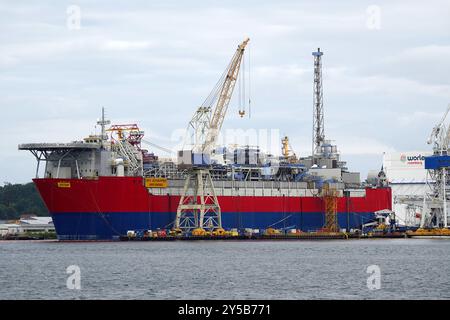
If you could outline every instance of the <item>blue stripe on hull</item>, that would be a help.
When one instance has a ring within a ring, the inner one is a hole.
[[[61,240],[113,240],[117,239],[122,235],[126,235],[128,230],[167,229],[171,228],[175,217],[175,213],[106,213],[102,214],[96,213],[54,213],[52,215],[58,237]],[[293,228],[300,229],[304,231],[314,231],[321,228],[324,223],[324,213],[268,213],[262,212],[240,213],[224,212],[222,215],[222,224],[225,229],[236,228],[241,229],[246,228],[265,229],[271,226],[274,228]],[[360,226],[375,217],[373,213],[338,213],[338,222],[340,227],[349,229],[354,228],[360,228]]]

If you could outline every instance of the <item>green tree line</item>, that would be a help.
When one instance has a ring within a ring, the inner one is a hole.
[[[38,192],[34,184],[35,183],[19,184],[15,184],[5,183],[5,185],[0,187],[0,220],[18,219],[23,214],[35,214],[39,216],[48,216],[49,213]]]

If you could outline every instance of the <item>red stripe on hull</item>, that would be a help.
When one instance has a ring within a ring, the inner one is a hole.
[[[143,177],[101,177],[95,180],[81,179],[33,179],[49,211],[53,213],[74,212],[176,212],[180,196],[165,196],[149,194],[143,184]],[[223,213],[224,212],[324,212],[323,200],[318,197],[303,197],[241,196],[222,196],[218,198]],[[366,188],[366,197],[339,198],[338,207],[338,212],[373,212],[384,209],[391,209],[391,188],[380,188],[376,189]],[[70,182],[70,187],[58,187],[58,182]]]

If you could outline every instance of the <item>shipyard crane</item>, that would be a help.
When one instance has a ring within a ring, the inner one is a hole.
[[[447,117],[450,110],[450,103],[446,111],[440,121],[433,128],[427,143],[433,146],[433,156],[428,158],[429,160],[427,165],[427,157],[425,161],[427,172],[427,182],[430,191],[425,194],[420,227],[428,229],[433,228],[448,228],[447,213],[447,192],[449,177],[450,159],[449,161],[448,152],[450,140],[450,128],[445,123]]]
[[[442,153],[445,149],[445,153],[447,151],[449,143],[449,139],[448,134],[450,133],[446,131],[445,121],[449,112],[450,112],[450,104],[449,104],[446,111],[441,119],[438,123],[438,124],[434,126],[430,135],[429,139],[427,140],[427,144],[433,144],[433,153],[436,154]]]
[[[219,133],[222,127],[238,76],[245,48],[250,39],[247,38],[239,45],[228,66],[224,73],[202,105],[198,108],[188,125],[194,132],[192,149],[187,151],[180,151],[178,164],[189,167],[188,173],[180,199],[174,225],[174,229],[185,233],[193,231],[198,232],[211,231],[222,228],[221,215],[221,209],[216,194],[210,172],[210,157],[216,145]]]

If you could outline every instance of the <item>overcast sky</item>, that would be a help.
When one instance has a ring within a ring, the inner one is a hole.
[[[313,59],[310,53],[320,47],[323,52],[325,131],[326,137],[336,142],[351,170],[363,172],[381,167],[382,152],[431,149],[426,144],[427,137],[450,101],[450,4],[449,0],[407,1],[103,1],[0,1],[0,104],[2,121],[0,128],[0,182],[29,182],[34,175],[35,163],[32,154],[17,151],[17,144],[27,142],[66,142],[80,139],[93,132],[102,105],[106,107],[108,116],[114,123],[137,122],[146,133],[147,139],[164,146],[171,146],[170,137],[176,129],[185,128],[195,109],[205,99],[228,63],[237,46],[246,36],[250,37],[250,61],[252,116],[240,120],[236,105],[230,105],[224,128],[278,129],[281,135],[288,135],[297,154],[305,157],[311,150]],[[81,11],[80,28],[73,23],[74,13],[67,8],[73,4]]]

